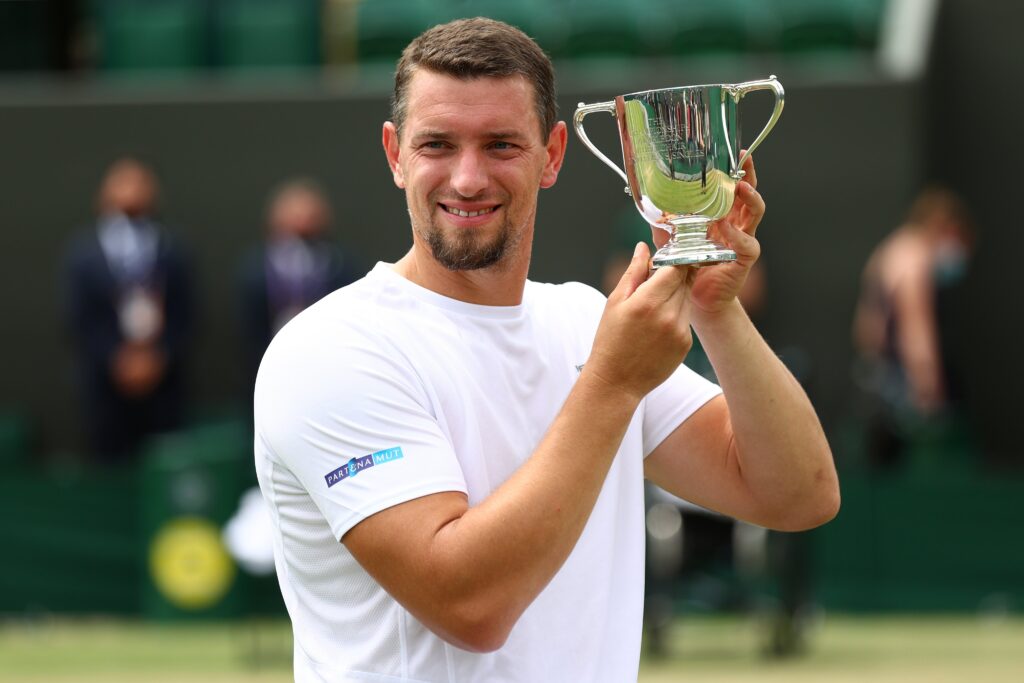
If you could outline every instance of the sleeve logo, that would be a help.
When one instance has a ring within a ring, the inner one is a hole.
[[[355,476],[360,472],[366,469],[403,458],[403,453],[401,447],[393,447],[367,455],[350,459],[347,463],[324,476],[328,488],[344,480]]]

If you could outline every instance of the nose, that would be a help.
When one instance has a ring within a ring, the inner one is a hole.
[[[450,181],[453,190],[463,197],[473,197],[478,195],[486,189],[489,183],[486,160],[478,150],[463,150],[457,157]]]

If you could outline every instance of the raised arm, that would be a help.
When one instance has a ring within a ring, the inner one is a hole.
[[[738,183],[736,202],[730,215],[716,225],[718,236],[739,254],[736,262],[699,270],[692,288],[692,324],[713,366],[724,394],[701,408],[662,442],[645,461],[645,472],[650,480],[686,499],[737,518],[780,530],[801,530],[821,524],[835,516],[839,505],[839,487],[831,452],[817,416],[803,389],[757,332],[736,297],[760,251],[754,233],[764,213],[764,202],[756,190],[756,177],[751,159],[746,167],[748,182]]]
[[[579,539],[633,414],[642,398],[676,368],[690,347],[686,271],[668,268],[647,279],[648,248],[639,245],[628,269],[607,304],[591,354],[561,410],[532,456],[482,503],[471,508],[461,493],[439,493],[402,503],[371,516],[354,526],[341,540],[370,575],[417,618],[437,634],[461,648],[484,652],[500,647],[521,614],[557,572]],[[638,353],[638,338],[658,353]]]

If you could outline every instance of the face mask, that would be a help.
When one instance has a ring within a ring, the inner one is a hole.
[[[936,283],[940,285],[950,285],[960,281],[966,273],[968,261],[968,255],[964,246],[956,242],[943,242],[937,249],[935,261],[935,275]]]

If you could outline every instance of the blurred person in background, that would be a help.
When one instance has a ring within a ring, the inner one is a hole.
[[[871,402],[867,433],[869,465],[882,468],[897,464],[904,452],[914,425],[952,416],[963,398],[963,376],[947,343],[947,299],[965,275],[974,240],[973,224],[963,201],[949,189],[936,187],[925,189],[912,204],[906,220],[876,247],[864,268],[852,332],[858,357],[856,380]]]
[[[183,422],[185,358],[193,327],[193,305],[189,268],[184,252],[154,215],[159,195],[159,184],[152,169],[135,158],[123,158],[110,165],[102,181],[98,197],[98,217],[94,226],[77,235],[67,251],[64,283],[67,318],[78,357],[84,410],[94,457],[107,463],[118,462],[135,453],[149,435],[179,428]]]
[[[295,315],[327,294],[354,281],[363,274],[350,254],[331,241],[332,210],[324,193],[313,180],[299,178],[287,181],[271,194],[266,214],[266,241],[246,257],[241,270],[241,303],[243,334],[246,352],[248,388],[252,388],[262,356],[274,335]],[[246,398],[246,405],[251,403],[251,391]]]

